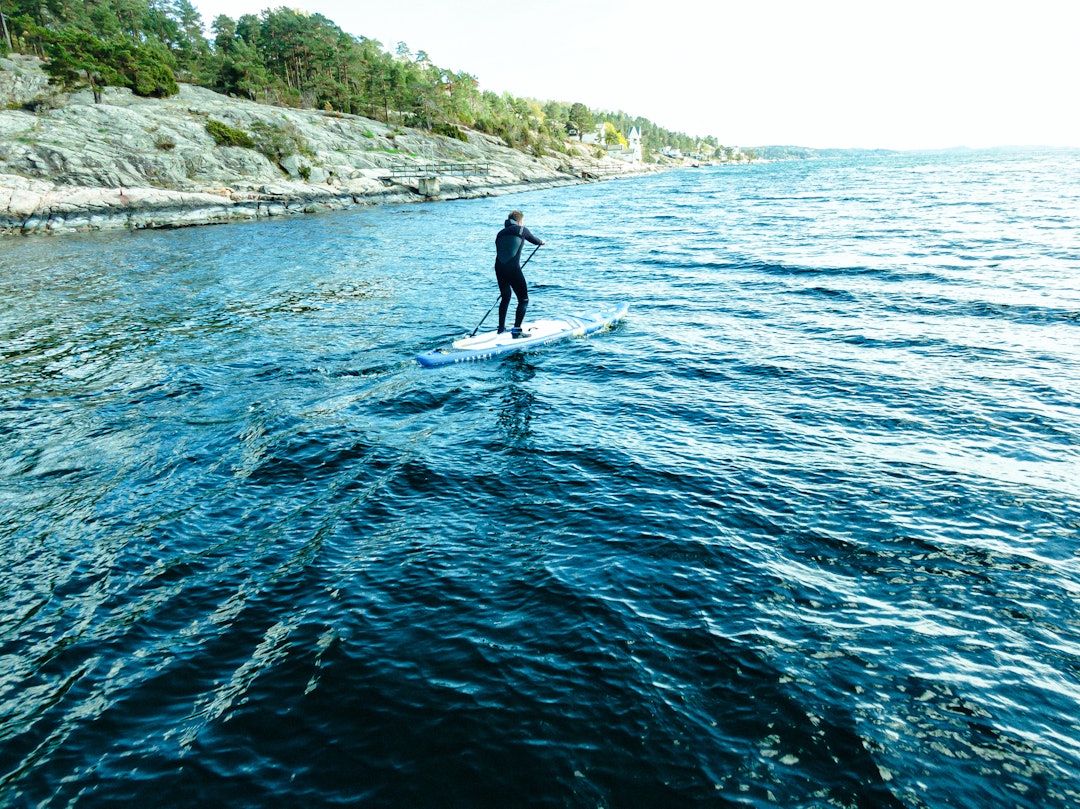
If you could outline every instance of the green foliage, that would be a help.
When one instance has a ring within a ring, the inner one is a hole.
[[[264,64],[255,47],[238,35],[238,24],[224,14],[214,20],[216,53],[213,62],[213,76],[209,83],[216,91],[253,100],[257,99],[260,91],[266,86],[268,78]]]
[[[462,141],[468,142],[466,134],[458,127],[452,124],[442,121],[437,121],[432,125],[431,130],[433,133],[453,138]]]
[[[209,119],[206,124],[206,130],[214,139],[217,146],[252,148],[256,148],[256,142],[247,132],[214,119]]]
[[[605,121],[604,128],[604,143],[608,146],[613,146],[617,145],[625,148],[628,144],[626,139],[610,121]]]
[[[138,45],[125,38],[114,41],[111,56],[112,63],[124,78],[128,87],[137,95],[149,97],[165,97],[176,94],[179,90],[175,75],[161,50],[155,47]]]
[[[64,89],[72,89],[80,86],[84,82],[96,91],[99,87],[110,83],[120,84],[120,75],[105,59],[105,43],[90,33],[71,28],[55,32],[35,26],[32,31],[43,43],[48,60],[45,64],[45,69],[51,80]]]
[[[568,113],[568,134],[577,135],[580,141],[584,134],[595,128],[595,118],[593,114],[584,104],[578,103],[574,103]]]
[[[31,31],[41,43],[48,58],[45,68],[52,80],[65,89],[73,89],[85,85],[90,87],[97,95],[103,86],[129,87],[137,96],[164,97],[179,92],[177,82],[160,45],[142,45],[122,35],[114,35],[106,40],[78,28],[68,27],[55,31],[35,26]]]
[[[271,162],[279,164],[287,157],[293,154],[299,154],[309,157],[315,156],[306,140],[296,127],[287,121],[281,124],[268,124],[261,121],[253,122],[251,127],[253,134],[253,148],[265,155]]]

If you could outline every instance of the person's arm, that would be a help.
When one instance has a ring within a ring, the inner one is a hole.
[[[533,235],[526,227],[522,226],[521,231],[521,237],[532,244],[540,246],[547,243]]]

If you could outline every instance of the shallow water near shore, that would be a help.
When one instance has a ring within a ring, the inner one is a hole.
[[[1034,151],[895,156],[701,169],[482,200],[371,209],[219,227],[3,241],[0,254],[0,806],[326,806],[1078,806],[1080,795],[1080,153]],[[471,330],[495,300],[491,241],[513,207],[547,243],[527,266],[535,318],[629,300],[629,318],[610,332],[488,362],[425,371],[412,358]]]

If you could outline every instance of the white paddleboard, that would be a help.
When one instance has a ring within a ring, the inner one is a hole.
[[[585,315],[548,318],[524,323],[523,330],[528,336],[515,339],[509,330],[502,333],[491,331],[456,340],[449,346],[421,353],[416,359],[423,367],[433,367],[460,362],[481,360],[543,345],[572,336],[582,336],[593,333],[613,324],[624,317],[628,310],[628,303],[622,303]]]

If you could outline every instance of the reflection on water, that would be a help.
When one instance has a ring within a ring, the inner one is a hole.
[[[501,386],[498,413],[498,425],[505,438],[506,446],[526,450],[530,448],[532,410],[536,403],[536,398],[527,385],[536,376],[536,369],[525,354],[512,354],[502,366],[505,381]]]

